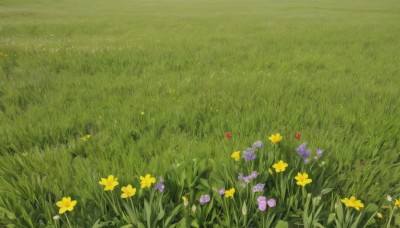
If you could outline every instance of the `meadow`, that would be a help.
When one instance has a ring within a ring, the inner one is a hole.
[[[117,0],[79,0],[0,0],[0,227],[277,227],[400,227],[400,205],[395,205],[400,196],[400,2],[395,0],[279,0]],[[73,209],[59,215],[58,203],[65,196],[77,201]],[[99,182],[110,175],[117,177],[119,185],[107,192]],[[138,190],[130,199],[121,199],[121,188],[130,184]],[[141,188],[141,178],[150,173],[160,185]],[[299,172],[307,173],[313,182],[300,187],[294,178]],[[308,162],[295,151],[304,142],[312,151]],[[358,210],[344,199],[353,196],[365,205]],[[241,172],[245,177],[255,171],[259,174],[246,185],[238,177]],[[281,160],[289,164],[285,171],[277,172],[272,166]],[[253,147],[257,159],[249,161],[242,155]],[[269,203],[265,212],[261,206],[267,198],[276,200],[276,205]],[[274,143],[268,138],[278,132],[283,140]],[[258,183],[266,185],[261,192],[250,191]],[[226,192],[219,194],[222,187],[236,190],[233,196]],[[313,159],[317,148],[325,152],[317,159]],[[231,154],[240,151],[239,161]],[[252,144],[259,140],[263,142],[263,147]]]

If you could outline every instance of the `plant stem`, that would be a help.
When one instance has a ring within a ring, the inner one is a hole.
[[[391,206],[390,217],[389,215],[389,220],[386,227],[389,228],[390,228],[390,224],[391,222],[394,210],[394,209],[396,206],[392,207]]]
[[[67,214],[65,214],[66,219],[69,227],[72,228],[72,227],[68,218]]]

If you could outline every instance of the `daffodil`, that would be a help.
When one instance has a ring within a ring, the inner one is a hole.
[[[143,178],[143,176],[140,176],[141,183],[139,184],[141,184],[141,188],[145,188],[146,187],[150,188],[152,184],[154,184],[156,181],[154,177],[150,177],[152,176],[150,174],[146,174]]]
[[[284,171],[285,171],[285,170],[288,165],[288,164],[281,160],[277,163],[275,163],[272,167],[276,170],[274,171],[278,173]]]
[[[56,205],[60,208],[59,213],[60,214],[62,214],[66,212],[67,211],[72,211],[74,207],[77,203],[76,199],[71,201],[71,197],[63,197],[62,200],[57,202]]]
[[[232,157],[235,161],[239,161],[240,159],[240,151],[236,151],[231,154],[231,159]]]
[[[101,181],[98,183],[105,186],[104,191],[113,191],[115,186],[117,186],[119,184],[117,180],[118,180],[118,178],[114,178],[114,176],[113,175],[109,175],[107,179],[105,178],[101,178]]]
[[[400,208],[400,199],[398,199],[395,201],[395,205]]]
[[[364,205],[361,201],[362,200],[358,200],[353,196],[351,196],[350,199],[346,198],[345,198],[340,201],[344,203],[346,207],[352,207],[356,209],[358,212],[362,207],[363,209]]]
[[[307,173],[303,173],[303,174],[299,172],[295,178],[297,181],[297,183],[296,181],[297,185],[300,185],[304,187],[306,185],[312,182],[312,181],[313,180],[308,178],[308,174]]]
[[[121,194],[121,198],[128,198],[134,196],[136,193],[136,188],[133,188],[129,183],[129,185],[122,187],[121,190],[123,193]]]
[[[235,192],[235,188],[231,188],[231,189],[225,191],[225,197],[227,198],[231,197],[232,199]]]
[[[275,144],[281,141],[282,140],[282,136],[278,133],[274,135],[273,133],[269,138],[270,141],[274,144]]]

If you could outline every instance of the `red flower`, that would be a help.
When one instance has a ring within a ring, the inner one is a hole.
[[[294,136],[298,141],[301,137],[301,134],[299,132],[295,133],[295,136]]]
[[[232,134],[230,132],[226,132],[225,134],[226,138],[231,139],[232,138]]]

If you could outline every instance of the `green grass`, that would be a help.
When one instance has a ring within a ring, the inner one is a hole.
[[[372,1],[366,0],[236,1],[210,0],[98,1],[23,1],[1,0],[0,8],[0,207],[13,212],[18,217],[12,221],[18,226],[38,226],[39,222],[50,223],[57,210],[54,202],[67,194],[78,199],[80,223],[92,224],[102,216],[93,202],[100,199],[98,180],[112,173],[125,183],[148,172],[164,177],[176,164],[190,165],[191,159],[213,159],[216,164],[228,160],[232,151],[245,149],[258,139],[266,143],[269,135],[280,131],[287,153],[291,153],[298,144],[293,138],[295,131],[301,133],[310,146],[325,149],[325,158],[330,168],[330,186],[342,196],[354,195],[368,202],[383,204],[387,194],[400,198],[400,99],[400,2],[393,0]],[[87,134],[93,135],[85,144],[79,138]],[[228,141],[223,134],[232,131],[233,139]],[[84,217],[88,210],[94,211],[89,217]]]

